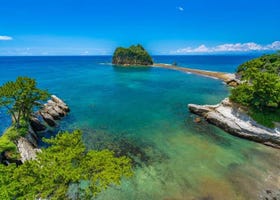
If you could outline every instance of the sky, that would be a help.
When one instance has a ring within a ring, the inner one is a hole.
[[[131,45],[141,43],[152,55],[218,54],[271,52],[280,49],[280,0],[274,0],[145,0],[0,0],[0,56],[15,55],[111,55],[116,47],[121,46],[127,47]]]

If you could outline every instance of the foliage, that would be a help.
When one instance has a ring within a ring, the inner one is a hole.
[[[269,113],[274,116],[274,114],[279,112],[280,108],[280,52],[275,54],[262,56],[262,57],[249,61],[239,66],[237,72],[241,77],[242,83],[231,91],[230,99],[233,101],[250,108],[251,112],[253,118],[263,124],[271,127],[272,121],[268,122],[268,119],[275,120],[275,119],[279,121],[279,118],[272,117],[267,119],[263,118],[261,113]]]
[[[37,84],[35,80],[27,77],[18,77],[15,82],[10,81],[6,83],[0,87],[0,107],[5,107],[12,116],[17,128],[21,127],[20,126],[20,120],[28,121],[31,114],[35,106],[39,106],[38,101],[47,99],[48,95],[46,91],[38,89],[36,86]]]
[[[13,125],[6,130],[0,138],[0,152],[10,152],[10,155],[15,156],[17,159],[17,151],[15,143],[17,139],[21,136],[24,136],[28,131],[28,124],[21,120],[20,123],[20,128],[17,128]]]
[[[134,45],[128,48],[124,48],[120,47],[115,50],[113,57],[113,64],[126,65],[152,65],[153,63],[153,61],[151,57],[147,52],[142,46],[138,44],[137,46]]]
[[[274,122],[280,122],[280,109],[277,110],[273,112],[264,110],[265,111],[260,111],[256,109],[251,108],[249,112],[249,115],[257,122],[265,126],[270,128],[274,128],[275,126]]]
[[[132,175],[130,159],[123,157],[115,158],[113,152],[107,150],[99,151],[87,151],[82,141],[82,134],[79,130],[72,133],[60,133],[54,138],[43,140],[51,145],[38,154],[36,160],[28,161],[18,167],[14,165],[10,165],[6,167],[0,165],[0,199],[34,199],[39,198],[62,199],[89,199],[108,187],[112,184],[119,184],[123,176],[129,177]]]
[[[274,54],[261,56],[260,58],[254,59],[247,62],[246,62],[238,67],[237,72],[240,75],[242,75],[242,79],[244,80],[248,80],[249,78],[254,76],[255,72],[267,72],[273,74],[280,75],[280,54],[279,52]]]

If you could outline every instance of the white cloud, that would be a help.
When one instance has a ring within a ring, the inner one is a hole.
[[[12,37],[8,36],[1,36],[0,34],[0,40],[5,41],[14,39]]]
[[[267,45],[268,50],[269,49],[279,50],[280,48],[280,41],[276,41],[272,43],[273,44]]]
[[[184,10],[185,9],[181,6],[180,6],[176,8],[178,9],[178,10],[183,12]]]
[[[261,45],[253,42],[245,43],[225,44],[219,45],[212,47],[208,47],[205,45],[204,44],[197,47],[188,47],[179,49],[175,51],[172,51],[171,54],[176,54],[195,53],[210,53],[229,52],[243,52],[262,51],[268,51],[279,50],[280,48],[280,41],[276,41],[272,43],[267,45]]]

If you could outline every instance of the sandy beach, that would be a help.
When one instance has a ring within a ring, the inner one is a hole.
[[[179,71],[196,74],[208,77],[219,79],[225,81],[223,82],[227,82],[231,80],[236,78],[235,75],[236,74],[228,73],[218,72],[212,71],[200,70],[196,69],[188,68],[177,66],[166,64],[159,63],[155,63],[152,67],[158,67],[173,70]]]

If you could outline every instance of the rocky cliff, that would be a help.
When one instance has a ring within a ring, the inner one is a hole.
[[[44,104],[42,109],[36,113],[35,112],[30,120],[30,126],[28,132],[25,136],[26,137],[21,137],[16,141],[16,145],[21,158],[22,159],[20,159],[22,163],[28,160],[35,159],[36,157],[37,152],[38,152],[42,151],[38,148],[38,137],[37,133],[48,130],[48,127],[52,127],[57,125],[58,121],[62,119],[70,110],[66,103],[61,100],[61,99],[54,95],[52,95],[50,100],[45,104]]]
[[[228,98],[217,105],[201,105],[189,104],[188,107],[191,112],[205,118],[208,122],[213,124],[231,134],[239,137],[247,139],[267,145],[278,148],[280,148],[280,131],[279,127],[274,129],[267,128],[258,124],[247,115],[245,111],[244,111],[239,107],[230,102]]]

